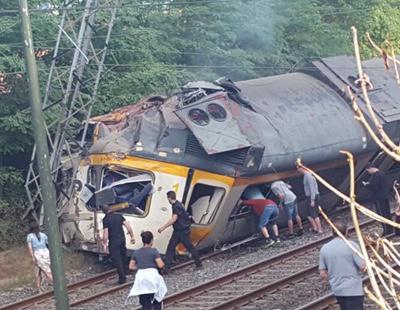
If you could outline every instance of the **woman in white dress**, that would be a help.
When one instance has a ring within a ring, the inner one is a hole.
[[[48,241],[47,235],[41,232],[40,232],[38,224],[35,222],[30,222],[30,232],[27,237],[27,243],[29,252],[35,265],[35,283],[38,290],[41,291],[42,289],[41,285],[42,279],[42,275],[43,273],[51,284],[53,281],[50,266],[50,258],[49,251],[47,247]]]

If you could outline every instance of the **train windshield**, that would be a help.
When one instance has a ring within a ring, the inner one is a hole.
[[[94,191],[95,185],[86,184],[86,195],[81,195],[81,199],[87,204],[91,205],[90,207],[99,209],[103,205],[110,205],[113,210],[121,213],[142,216],[146,214],[149,203],[148,202],[150,198],[153,187],[153,183],[152,176],[148,173],[132,171],[118,171],[107,169],[103,169],[101,173],[100,189]]]

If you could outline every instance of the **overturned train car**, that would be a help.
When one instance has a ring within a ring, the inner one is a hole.
[[[353,83],[356,70],[354,57],[341,56],[314,61],[311,70],[233,83],[224,79],[214,83],[195,82],[185,85],[180,92],[169,97],[150,97],[131,105],[120,108],[109,114],[92,118],[90,122],[90,153],[81,159],[76,180],[75,193],[63,209],[61,218],[63,239],[82,249],[101,253],[100,239],[103,215],[99,208],[103,204],[110,204],[125,216],[138,236],[142,230],[152,230],[155,236],[155,246],[164,253],[172,230],[159,234],[154,232],[172,215],[165,193],[172,189],[192,214],[194,221],[191,238],[199,248],[211,247],[250,235],[256,230],[253,213],[238,203],[244,191],[250,186],[257,187],[264,195],[268,195],[270,184],[276,180],[284,180],[292,185],[298,197],[300,214],[304,216],[302,178],[295,169],[295,160],[300,158],[343,192],[347,192],[349,183],[347,163],[339,151],[345,149],[356,155],[356,170],[357,180],[365,178],[364,165],[370,161],[393,175],[399,172],[398,165],[380,151],[357,120],[342,89],[347,85],[357,92],[357,86]],[[393,77],[382,69],[380,60],[364,61],[365,69],[375,87],[369,92],[377,114],[384,128],[395,141],[399,141],[400,111],[400,90]],[[337,198],[321,186],[321,205],[329,211],[338,203]],[[284,225],[284,214],[277,220]]]

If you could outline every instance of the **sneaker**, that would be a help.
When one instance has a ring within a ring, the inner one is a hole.
[[[286,239],[290,240],[288,239],[293,239],[294,238],[294,234],[288,234],[286,237]]]
[[[275,245],[276,243],[276,241],[270,239],[266,239],[266,247],[271,247]]]
[[[196,263],[195,266],[196,269],[202,269],[203,267],[202,263]]]
[[[281,243],[280,237],[279,239],[278,237],[275,241],[276,246],[277,245],[280,245]]]
[[[304,230],[303,229],[299,229],[296,234],[296,236],[302,236],[304,234]]]

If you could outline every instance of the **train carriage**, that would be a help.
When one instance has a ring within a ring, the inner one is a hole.
[[[239,203],[244,190],[250,186],[257,186],[264,195],[269,194],[269,185],[276,180],[284,180],[292,185],[299,199],[300,214],[304,215],[302,178],[296,170],[295,161],[300,158],[338,188],[346,193],[349,183],[347,162],[339,152],[342,148],[356,155],[356,179],[363,179],[365,163],[372,162],[395,177],[398,172],[398,165],[380,151],[357,120],[342,90],[347,84],[357,93],[357,87],[354,83],[355,62],[352,57],[341,56],[320,60],[312,64],[311,70],[233,83],[228,80],[219,80],[215,83],[203,82],[188,83],[177,93],[169,97],[156,96],[144,99],[133,105],[124,107],[105,115],[92,118],[90,124],[90,148],[87,156],[81,159],[75,183],[75,194],[65,206],[61,220],[64,240],[84,250],[101,252],[100,241],[103,214],[100,210],[101,204],[110,204],[129,221],[137,236],[144,229],[154,231],[170,218],[171,212],[166,196],[166,191],[175,190],[178,197],[193,216],[192,240],[201,249],[251,235],[256,229],[253,214]],[[371,93],[375,110],[385,129],[395,141],[399,141],[399,105],[400,91],[393,76],[383,71],[379,59],[363,63],[375,86]],[[321,206],[329,211],[338,203],[336,197],[321,187]],[[155,245],[161,252],[165,252],[172,229],[167,233],[155,234]],[[277,221],[282,225],[285,221],[282,213]]]

